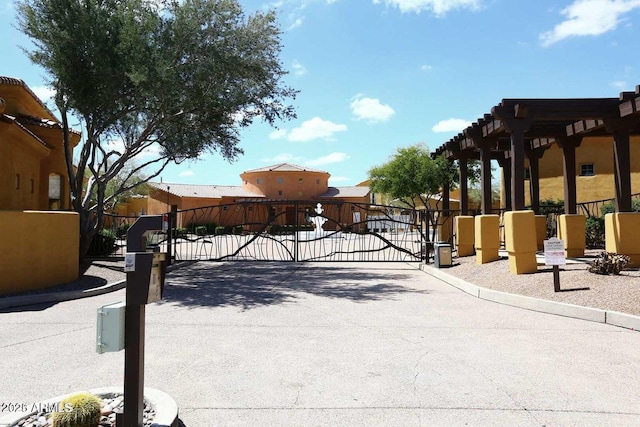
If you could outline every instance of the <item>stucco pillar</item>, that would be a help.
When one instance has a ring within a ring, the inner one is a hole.
[[[455,216],[456,234],[455,244],[458,256],[470,256],[474,254],[474,241],[475,237],[474,230],[474,217],[470,216]]]
[[[475,222],[474,226],[475,230],[476,264],[483,264],[500,259],[498,253],[500,245],[500,226],[500,217],[497,215],[477,215],[475,218]]]
[[[611,213],[605,215],[605,251],[612,252],[629,256],[631,258],[629,267],[640,267],[640,213],[630,212],[623,212],[619,213]]]
[[[584,252],[586,247],[586,218],[584,215],[576,214],[564,214],[559,216],[557,225],[558,229],[558,238],[565,241],[565,254],[567,258],[572,258],[584,256]]]
[[[522,274],[533,273],[537,271],[536,251],[537,249],[537,236],[536,217],[531,209],[526,211],[518,211],[506,212],[504,217],[505,233],[505,244],[509,260],[509,269],[512,274]]]

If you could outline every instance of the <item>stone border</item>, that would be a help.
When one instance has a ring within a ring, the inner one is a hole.
[[[449,274],[439,269],[421,263],[419,268],[427,274],[463,291],[468,294],[481,299],[498,303],[540,312],[608,324],[640,332],[640,317],[624,313],[546,300],[498,291],[481,287]]]
[[[178,427],[178,408],[174,399],[164,392],[156,389],[144,387],[144,398],[155,410],[155,415],[151,427]],[[31,411],[15,413],[6,415],[0,418],[0,425],[11,427],[17,425],[18,421],[35,413]],[[123,387],[104,387],[89,390],[89,392],[99,397],[106,395],[123,393]],[[52,405],[59,402],[68,397],[82,391],[71,393],[55,397],[38,403],[37,405]]]

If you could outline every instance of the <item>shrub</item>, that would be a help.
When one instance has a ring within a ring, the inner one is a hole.
[[[117,228],[116,233],[116,237],[120,239],[126,237],[127,232],[129,228],[130,228],[132,224],[126,223],[121,223]]]
[[[221,235],[228,234],[228,231],[226,227],[222,226],[219,226],[215,227],[215,235]]]
[[[208,234],[207,227],[206,225],[202,225],[200,226],[195,226],[194,230],[196,235],[201,236],[207,235]]]
[[[629,256],[613,253],[603,251],[598,258],[591,262],[588,271],[597,274],[608,275],[612,274],[617,275],[627,266],[630,260]]]
[[[109,255],[115,251],[116,247],[116,233],[109,229],[100,229],[94,236],[89,247],[87,254],[89,256],[105,256]]]
[[[591,249],[598,248],[604,248],[605,244],[604,221],[604,217],[588,217],[586,220],[586,247]]]
[[[187,234],[188,233],[188,229],[184,228],[177,228],[173,230],[173,234],[174,238],[178,238],[185,237]]]
[[[61,401],[60,406],[61,412],[54,412],[52,416],[52,427],[98,427],[101,419],[101,400],[97,397],[88,393],[80,393],[71,396]]]

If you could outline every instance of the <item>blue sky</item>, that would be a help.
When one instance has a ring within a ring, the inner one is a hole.
[[[295,101],[298,119],[278,124],[277,130],[259,122],[243,131],[240,145],[246,153],[231,165],[215,154],[205,154],[201,160],[167,167],[161,176],[165,182],[240,185],[239,174],[246,170],[287,162],[329,171],[333,186],[354,185],[366,179],[369,169],[388,160],[398,147],[424,142],[433,150],[505,98],[551,98],[616,97],[622,91],[633,91],[640,80],[640,0],[281,0],[276,3],[241,1],[246,13],[273,8],[277,10],[283,32],[281,61],[289,73],[285,82],[301,91]],[[45,100],[48,96],[43,71],[31,64],[18,46],[28,46],[28,40],[16,29],[13,2],[0,0],[0,37],[3,41],[0,75],[20,78]]]

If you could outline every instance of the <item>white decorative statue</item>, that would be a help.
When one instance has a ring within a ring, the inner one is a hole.
[[[315,211],[318,215],[319,216],[309,217],[310,221],[314,224],[315,228],[314,232],[316,236],[320,235],[324,232],[322,228],[323,224],[328,220],[320,215],[325,211],[323,209],[321,203],[317,203],[317,205],[315,209]]]

